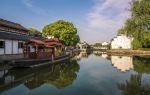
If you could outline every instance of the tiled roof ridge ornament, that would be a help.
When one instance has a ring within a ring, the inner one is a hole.
[[[50,39],[54,39],[54,36],[50,35],[49,35],[45,38]]]

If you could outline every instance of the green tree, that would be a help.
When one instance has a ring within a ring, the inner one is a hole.
[[[28,28],[28,29],[33,35],[38,36],[42,36],[42,33],[36,29],[32,28]]]
[[[42,33],[43,36],[46,37],[49,35],[51,35],[57,38],[67,46],[72,46],[77,44],[80,40],[79,36],[77,34],[77,30],[71,22],[66,21],[62,20],[59,20],[55,22],[47,25],[45,26],[44,27]]]
[[[134,39],[132,43],[133,47],[133,49],[144,48],[150,48],[150,0],[133,0],[131,4],[131,10],[132,14],[131,18],[127,20],[124,27],[118,31],[118,34],[124,34],[128,36],[133,37]]]
[[[94,47],[101,47],[103,45],[100,43],[96,43],[95,42]]]

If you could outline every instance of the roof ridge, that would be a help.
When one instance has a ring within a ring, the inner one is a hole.
[[[7,20],[0,18],[0,21],[7,22],[5,23],[10,23],[22,26],[22,25],[15,22],[14,22]]]
[[[20,24],[13,22],[0,18],[0,24],[3,25],[13,28],[20,29],[27,30],[25,27]]]

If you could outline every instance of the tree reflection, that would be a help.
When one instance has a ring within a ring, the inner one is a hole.
[[[134,57],[133,56],[133,61],[134,71],[135,71],[138,73],[134,75],[131,75],[129,80],[128,80],[124,83],[119,84],[118,87],[121,91],[122,93],[122,95],[150,95],[150,85],[149,83],[145,83],[146,79],[147,78],[141,76],[144,76],[143,73],[148,74],[150,73],[150,66],[149,61],[150,63],[150,58],[148,57],[143,57],[145,56],[141,57],[138,56]]]
[[[58,88],[63,88],[72,84],[73,82],[77,77],[77,72],[78,72],[80,68],[78,62],[74,60],[70,60],[72,61],[69,61],[61,63],[57,63],[42,67],[34,68],[23,69],[15,70],[9,70],[8,74],[4,77],[10,76],[14,78],[10,80],[10,84],[5,84],[5,78],[3,78],[3,83],[1,83],[0,87],[1,91],[7,90],[16,87],[18,85],[23,84],[30,90],[34,89],[35,88],[39,87],[44,84],[49,84],[54,86]],[[13,87],[12,85],[13,83]]]
[[[133,66],[134,64],[134,70],[139,73],[144,73],[149,74],[150,72],[150,58],[148,57],[134,57]]]
[[[118,86],[119,90],[121,90],[122,95],[150,95],[150,85],[146,85],[144,84],[144,80],[142,80],[142,75],[140,74],[134,74],[136,75],[131,75],[130,79],[128,80],[124,83],[119,84]]]
[[[41,72],[37,74],[36,72],[36,74],[33,78],[32,81],[28,81],[25,85],[29,88],[34,88],[39,86],[40,84],[47,83],[53,85],[58,88],[63,88],[67,86],[72,84],[73,82],[77,77],[77,73],[79,70],[79,64],[78,66],[77,61],[73,60],[71,61],[66,63],[60,64],[54,64],[51,66],[51,70],[50,67],[47,71],[46,68],[44,71],[46,72]],[[35,84],[35,87],[34,86]]]
[[[58,88],[62,88],[72,84],[75,79],[77,78],[77,74],[76,74],[79,70],[79,66],[76,61],[72,61],[72,62],[68,64],[64,64],[56,66],[55,66],[53,71],[50,75],[52,76],[48,78],[50,79],[47,79],[45,80],[46,82],[55,86]]]
[[[102,56],[102,52],[98,51],[93,51],[93,54],[96,56]]]

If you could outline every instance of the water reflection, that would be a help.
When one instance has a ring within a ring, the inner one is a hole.
[[[106,54],[106,52],[98,51],[93,51],[93,54],[97,56],[103,56],[101,55]]]
[[[77,61],[73,60],[72,61],[68,61],[64,63],[51,64],[50,66],[36,68],[20,69],[10,70],[4,75],[0,79],[0,91],[2,92],[6,90],[11,89],[18,86],[18,85],[22,84],[27,88],[31,90],[41,86],[41,85],[46,84],[52,85],[59,89],[66,87],[72,84],[75,79],[77,78],[77,74],[79,70],[80,69],[78,63],[77,65]]]
[[[143,57],[145,56],[141,57],[135,56],[137,57],[133,57],[134,63],[133,61],[134,69],[135,71],[139,73],[141,73],[150,74],[150,58],[148,57]]]
[[[135,73],[130,75],[129,79],[125,80],[124,81],[124,82],[119,83],[118,81],[117,86],[120,91],[121,91],[121,95],[150,95],[150,75],[149,77],[150,71],[150,57],[148,56],[113,56],[113,55],[110,57],[111,59],[112,66],[119,70],[119,71],[124,72],[128,72],[128,71],[133,69],[135,72]],[[105,58],[106,55],[103,56],[103,53],[96,52],[95,55],[97,56],[101,56],[103,58],[109,59],[106,56]]]
[[[103,52],[103,53],[95,53],[90,55],[87,53],[88,58],[84,56],[83,52],[79,53],[77,56],[69,61],[61,63],[53,64],[47,66],[35,68],[16,69],[3,71],[0,72],[0,94],[3,95],[25,95],[29,94],[36,95],[150,95],[150,57],[142,56],[110,56]],[[79,58],[79,60],[77,59],[75,58]]]
[[[141,74],[133,74],[135,75],[131,75],[129,80],[125,80],[127,81],[124,83],[122,83],[118,84],[118,89],[121,90],[122,95],[150,95],[150,84],[149,83],[145,83],[146,79],[144,79],[143,81],[142,76]]]
[[[108,60],[111,60],[109,54],[108,56],[106,52],[98,51],[93,51],[93,54],[96,56],[98,56]]]
[[[107,55],[107,53],[106,52],[94,51],[94,53],[93,51],[94,55],[99,56],[105,59],[111,60],[112,66],[119,70],[119,71],[124,72],[128,71],[129,70],[133,69],[133,57],[131,56],[116,56],[110,55],[112,56]]]
[[[122,72],[126,72],[130,70],[135,69],[133,70],[139,73],[143,73],[148,74],[150,73],[150,56],[121,56],[107,55],[107,53],[105,52],[98,51],[94,51],[93,54],[100,57],[110,60],[111,60],[111,62],[112,66],[116,68],[117,69]]]
[[[119,70],[123,72],[125,72],[131,69],[133,69],[133,58],[130,56],[111,56],[111,61],[113,66],[117,68]]]
[[[72,59],[78,60],[78,61],[82,59],[80,58],[88,58],[88,56],[92,53],[90,52],[82,52],[84,51],[76,53],[76,56]]]
[[[150,70],[150,60],[149,56],[134,56],[133,59],[134,61],[133,62],[134,70],[137,74],[131,76],[129,83],[124,84],[124,88],[121,90],[125,90],[126,88],[126,93],[127,93],[129,94],[123,94],[126,95],[130,95],[132,94],[129,93],[134,93],[133,94],[136,93],[136,95],[150,95],[150,76],[149,78]],[[129,88],[133,90],[134,91],[130,92]]]

